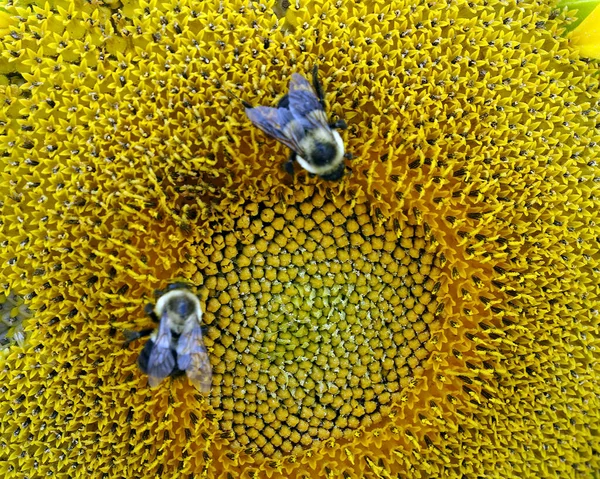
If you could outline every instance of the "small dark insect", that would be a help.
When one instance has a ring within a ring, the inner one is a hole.
[[[334,129],[347,129],[344,119],[330,123],[327,118],[323,90],[318,78],[318,68],[316,64],[313,69],[313,79],[314,89],[304,77],[297,73],[292,74],[288,94],[282,97],[276,107],[259,106],[255,107],[242,99],[246,114],[253,124],[267,134],[290,148],[292,152],[289,159],[285,164],[286,171],[293,175],[293,165],[295,161],[311,174],[319,176],[325,180],[334,181],[342,178],[345,170],[344,158],[350,156],[344,154],[344,144],[340,134]]]
[[[184,284],[177,283],[171,285],[158,298],[155,305],[150,304],[146,305],[146,313],[158,324],[158,328],[149,328],[138,332],[134,331],[125,331],[126,340],[125,347],[131,342],[143,337],[150,336],[143,348],[138,359],[138,365],[143,372],[148,375],[148,381],[151,387],[155,387],[165,378],[169,376],[176,377],[185,373],[192,384],[201,392],[206,393],[210,391],[212,379],[212,371],[207,351],[203,343],[201,326],[202,312],[199,300]]]

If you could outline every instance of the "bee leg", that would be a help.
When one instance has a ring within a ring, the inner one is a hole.
[[[288,161],[285,162],[283,166],[284,166],[285,171],[292,176],[294,175],[294,169],[293,162],[292,162],[288,160]]]
[[[313,84],[316,92],[319,99],[319,101],[324,109],[325,109],[325,102],[324,93],[322,87],[322,86],[318,77],[318,65],[315,63],[313,67]]]
[[[157,289],[158,290],[154,290],[153,294],[154,298],[158,298],[163,295],[166,291],[167,290],[163,290]]]
[[[155,323],[159,323],[160,321],[155,312],[154,311],[154,305],[150,303],[149,303],[144,306],[144,311]]]
[[[356,158],[352,153],[348,152],[347,151],[344,155],[344,158],[348,160],[352,160]]]
[[[127,347],[132,342],[136,340],[150,335],[154,330],[154,328],[148,328],[140,331],[136,331],[126,330],[123,333],[126,339],[122,347]]]
[[[296,154],[292,152],[290,156],[286,162],[283,165],[284,170],[289,174],[293,176],[294,174],[294,163],[296,158]]]
[[[347,130],[348,126],[345,120],[341,119],[336,120],[336,121],[329,124],[330,128],[335,129]]]

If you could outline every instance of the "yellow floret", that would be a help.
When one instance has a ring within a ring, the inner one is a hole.
[[[310,2],[93,2],[81,1],[38,4],[16,1],[0,10],[0,153],[1,157],[0,252],[3,321],[0,356],[0,461],[3,477],[363,477],[590,477],[598,468],[598,293],[597,159],[599,150],[597,65],[585,60],[561,37],[567,16],[539,3],[475,2],[424,3],[318,0]],[[329,116],[346,119],[350,128],[342,132],[352,171],[339,182],[326,182],[300,171],[292,178],[282,168],[289,151],[251,125],[237,96],[255,105],[274,105],[286,91],[293,71],[309,76],[315,62],[319,66]],[[152,390],[135,363],[143,341],[123,347],[123,330],[152,327],[143,310],[155,291],[177,278],[186,279],[200,298],[213,378],[211,394],[202,397],[184,377],[169,380]]]

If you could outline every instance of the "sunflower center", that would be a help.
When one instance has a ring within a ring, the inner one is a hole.
[[[257,455],[277,456],[300,452],[319,440],[345,437],[358,427],[377,423],[391,403],[419,372],[423,360],[427,357],[430,326],[435,320],[439,305],[436,298],[438,269],[433,245],[426,239],[423,228],[407,224],[380,225],[369,215],[366,204],[344,204],[340,207],[317,196],[283,208],[261,206],[238,220],[235,232],[217,238],[209,250],[211,263],[205,270],[207,341],[207,346],[212,347],[214,382],[211,401],[214,408],[223,412],[220,426],[223,431],[231,431],[237,445]]]

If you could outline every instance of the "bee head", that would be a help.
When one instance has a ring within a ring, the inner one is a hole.
[[[168,305],[168,309],[183,318],[190,316],[195,310],[195,305],[188,297],[179,295],[180,296],[175,296],[170,300]]]
[[[314,164],[318,166],[324,166],[330,164],[334,159],[337,155],[336,146],[333,142],[315,142],[313,148],[311,152],[311,159]]]

